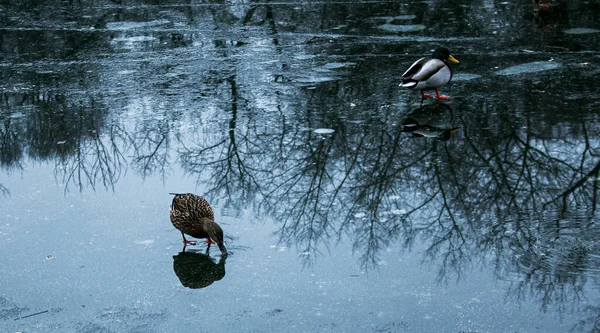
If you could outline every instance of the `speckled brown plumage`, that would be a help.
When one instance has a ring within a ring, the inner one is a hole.
[[[207,238],[206,243],[210,246],[211,243],[216,243],[223,254],[228,253],[223,243],[223,232],[220,226],[214,220],[214,214],[212,209],[208,202],[203,197],[188,193],[182,194],[170,193],[175,195],[170,210],[170,218],[172,223],[182,234],[184,245],[190,244],[195,245],[195,241],[188,241],[185,237],[186,234],[195,238]]]

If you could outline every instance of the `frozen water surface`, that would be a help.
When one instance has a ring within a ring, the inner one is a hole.
[[[599,332],[600,230],[597,208],[600,173],[599,59],[599,8],[595,1],[552,1],[552,6],[534,15],[532,1],[475,2],[455,1],[283,1],[269,2],[109,1],[4,1],[0,7],[0,245],[0,332],[229,332]],[[173,192],[201,194],[211,203],[216,221],[222,226],[229,257],[200,239],[197,245],[183,248],[181,233],[173,227],[168,216]],[[419,92],[398,87],[402,73],[417,59],[445,46],[461,61],[453,67],[453,80],[439,91],[450,99],[422,101]]]

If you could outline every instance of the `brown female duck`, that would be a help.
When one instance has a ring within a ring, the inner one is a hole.
[[[185,238],[185,234],[195,238],[206,238],[206,242],[209,246],[216,243],[223,255],[227,255],[228,253],[223,243],[223,232],[220,226],[214,220],[214,214],[212,209],[208,202],[203,197],[188,193],[183,194],[169,193],[175,196],[170,207],[170,218],[172,223],[182,234],[184,246],[188,245],[195,245],[196,241],[190,241]]]

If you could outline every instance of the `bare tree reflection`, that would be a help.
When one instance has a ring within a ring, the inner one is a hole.
[[[87,184],[93,188],[99,183],[108,188],[112,188],[120,177],[126,166],[126,161],[121,152],[122,142],[116,142],[120,133],[115,127],[109,126],[105,128],[104,118],[106,114],[103,105],[96,102],[93,98],[72,105],[61,95],[49,98],[38,104],[36,118],[28,118],[36,122],[30,124],[28,133],[34,143],[29,147],[34,157],[45,159],[53,155],[56,162],[56,173],[65,186],[66,192],[71,184],[81,191]]]
[[[0,184],[0,194],[5,195],[11,194],[10,193],[10,192],[4,185]]]
[[[19,126],[14,124],[19,122],[18,121],[14,121],[9,114],[2,122],[0,129],[0,166],[8,171],[19,170],[23,169],[22,161],[24,153],[23,143],[21,142],[22,136],[22,129],[15,128]]]
[[[104,121],[106,114],[104,105],[93,98],[75,101],[69,100],[65,95],[34,92],[30,93],[7,94],[5,100],[9,102],[5,106],[7,110],[17,110],[32,106],[23,117],[5,117],[0,131],[2,142],[0,160],[4,168],[8,170],[23,168],[22,163],[25,152],[33,160],[52,161],[56,164],[55,173],[65,186],[66,192],[71,184],[81,190],[88,185],[94,188],[99,183],[108,188],[112,188],[126,168],[127,163],[121,151],[124,146],[123,133],[118,126],[107,126]]]
[[[171,161],[171,133],[170,116],[166,110],[158,116],[145,118],[137,124],[133,132],[129,134],[128,138],[132,145],[133,151],[133,157],[131,163],[132,167],[144,178],[155,173],[159,173],[164,182],[168,173]]]
[[[588,305],[580,312],[586,316],[586,318],[581,320],[573,327],[571,331],[576,332],[593,332],[595,333],[600,331],[600,306],[592,305]]]
[[[105,139],[97,132],[88,140],[79,142],[73,155],[69,155],[57,161],[55,170],[65,186],[65,191],[68,191],[69,185],[73,185],[81,191],[88,185],[95,189],[99,184],[108,189],[114,189],[114,186],[126,170],[127,166],[127,162],[125,157],[122,152],[123,142],[123,134],[118,127],[113,128],[108,128],[109,135]]]
[[[540,300],[542,310],[575,311],[574,307],[583,298],[590,267],[594,267],[599,250],[594,239],[598,233],[596,220],[598,164],[597,158],[600,148],[588,133],[595,131],[588,122],[570,125],[578,128],[578,134],[559,140],[544,136],[544,126],[534,121],[531,113],[521,114],[516,122],[509,111],[486,100],[476,100],[469,108],[483,108],[496,115],[492,124],[490,117],[467,118],[463,115],[447,121],[443,110],[430,109],[427,116],[451,129],[461,127],[460,138],[415,137],[404,134],[400,126],[411,114],[403,118],[389,108],[381,108],[358,123],[349,122],[332,111],[320,117],[309,111],[300,119],[269,115],[270,132],[257,131],[256,124],[265,118],[253,119],[254,113],[240,111],[237,85],[229,79],[230,105],[229,121],[220,133],[204,133],[197,148],[188,147],[180,151],[182,163],[188,172],[202,175],[212,194],[226,196],[242,194],[260,203],[257,208],[275,219],[279,225],[277,236],[281,242],[296,246],[304,263],[310,264],[322,251],[330,249],[331,241],[350,237],[363,269],[371,269],[379,264],[382,252],[399,243],[409,249],[418,239],[428,245],[426,256],[439,267],[439,280],[461,275],[467,268],[477,263],[487,264],[490,253],[498,276],[520,276],[508,292],[518,299],[533,297]],[[312,91],[307,89],[299,99],[308,101],[302,108],[319,110],[318,104],[329,107],[345,95],[335,95],[336,83]],[[321,134],[313,129],[320,127],[332,129]],[[253,96],[249,95],[242,105],[251,103]],[[574,219],[581,224],[576,226],[566,223]],[[295,112],[293,118],[303,113]]]
[[[221,82],[230,88],[222,92],[230,94],[224,98],[229,101],[230,117],[222,133],[202,133],[195,146],[185,146],[179,152],[179,157],[186,173],[201,176],[208,172],[208,178],[198,178],[197,182],[205,182],[210,186],[207,195],[231,197],[240,206],[249,204],[255,192],[261,190],[260,181],[266,171],[259,161],[261,160],[260,148],[247,133],[254,129],[239,126],[240,100],[235,76],[232,76]]]

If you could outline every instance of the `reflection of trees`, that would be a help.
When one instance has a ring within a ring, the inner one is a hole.
[[[0,165],[7,170],[22,169],[25,155],[35,161],[54,161],[56,177],[65,185],[65,192],[71,185],[81,190],[88,186],[95,188],[99,186],[111,189],[130,166],[144,177],[158,171],[164,176],[169,167],[170,119],[167,114],[163,119],[159,116],[145,117],[135,124],[134,131],[130,132],[125,124],[121,124],[117,121],[107,121],[107,106],[92,97],[78,100],[59,94],[30,93],[32,94],[7,94],[3,97],[7,102],[4,106],[6,113],[0,131]],[[134,153],[130,161],[126,154],[130,149]],[[27,109],[26,113],[18,112]]]
[[[470,264],[492,261],[499,276],[520,276],[510,289],[510,294],[520,299],[531,297],[541,300],[542,309],[555,308],[562,312],[572,311],[584,294],[590,267],[597,267],[600,250],[595,240],[599,234],[596,222],[600,145],[590,134],[599,131],[592,122],[570,123],[573,133],[557,139],[547,134],[549,124],[530,113],[516,114],[505,105],[476,100],[462,107],[468,110],[484,109],[493,114],[466,118],[464,109],[446,128],[462,127],[459,136],[444,142],[438,138],[419,138],[401,132],[402,110],[380,107],[357,123],[352,122],[353,112],[338,113],[335,105],[346,105],[345,98],[369,102],[369,89],[343,93],[336,83],[322,85],[317,89],[300,92],[294,98],[305,102],[295,106],[307,112],[268,114],[269,131],[256,125],[268,119],[232,105],[228,122],[223,122],[222,133],[203,133],[200,148],[181,150],[185,170],[203,176],[212,194],[227,196],[241,192],[258,200],[260,211],[273,217],[279,225],[277,235],[282,242],[296,246],[307,264],[334,239],[350,238],[363,266],[369,268],[378,265],[381,252],[399,243],[409,247],[418,241],[428,244],[426,255],[440,266],[439,279],[462,273]],[[332,134],[317,134],[313,130],[322,127],[334,129]],[[282,96],[280,105],[286,105],[287,96]],[[588,309],[592,322],[595,315],[592,309]],[[319,114],[320,107],[331,108]],[[243,98],[250,104],[253,96]]]
[[[104,105],[91,98],[84,100],[72,101],[60,94],[42,93],[20,94],[6,94],[4,99],[9,102],[4,105],[7,115],[4,119],[2,130],[1,163],[5,169],[22,168],[24,154],[34,161],[55,161],[57,177],[61,179],[67,191],[69,184],[81,189],[88,185],[94,187],[99,183],[111,189],[127,166],[122,152],[123,146],[123,133],[115,126],[106,126],[104,120],[106,116]],[[17,110],[27,110],[25,115]]]
[[[201,133],[198,138],[199,146],[186,146],[179,152],[182,165],[187,173],[201,175],[209,174],[207,179],[198,178],[198,182],[207,182],[210,190],[207,195],[222,195],[229,198],[236,197],[238,204],[246,205],[254,192],[260,189],[259,179],[262,175],[262,167],[257,168],[258,162],[261,158],[259,148],[246,134],[253,128],[245,128],[239,125],[238,119],[240,99],[235,76],[231,76],[222,82],[227,88],[223,89],[224,99],[230,101],[230,113],[229,120],[223,129],[222,133]]]
[[[338,197],[339,184],[344,182],[344,179],[336,179],[332,177],[340,171],[332,164],[335,160],[331,154],[336,141],[335,136],[329,137],[323,137],[310,133],[299,144],[305,143],[304,151],[295,152],[289,150],[285,153],[287,157],[282,170],[276,170],[271,185],[266,193],[264,206],[267,211],[274,213],[281,224],[279,235],[282,242],[301,244],[301,251],[308,256],[318,250],[318,244],[327,244],[327,239],[335,234],[334,224],[330,223],[332,206],[339,204]],[[336,169],[335,173],[329,173],[331,168]],[[279,210],[280,205],[283,210]]]
[[[171,115],[165,110],[160,114],[152,116],[144,114],[141,121],[137,122],[132,133],[129,133],[128,137],[133,149],[133,157],[131,161],[132,168],[144,177],[158,172],[164,181],[170,168],[171,132]]]
[[[584,314],[585,318],[579,321],[578,324],[573,327],[572,332],[596,332],[600,331],[600,306],[592,305],[588,305],[580,312]]]
[[[5,195],[9,194],[10,192],[4,185],[0,184],[0,194]]]
[[[127,166],[126,160],[122,152],[124,139],[124,135],[117,126],[113,128],[108,128],[109,136],[104,138],[96,132],[89,140],[79,141],[74,153],[69,155],[62,159],[57,161],[57,171],[61,178],[65,186],[65,192],[68,188],[69,184],[75,185],[80,191],[88,185],[94,188],[99,184],[106,188],[112,189],[125,171]]]
[[[16,128],[19,126],[14,124],[19,122],[15,121],[10,115],[6,115],[2,122],[0,129],[0,166],[4,169],[11,171],[17,169],[22,169],[23,147],[22,143],[20,142],[22,129]]]

